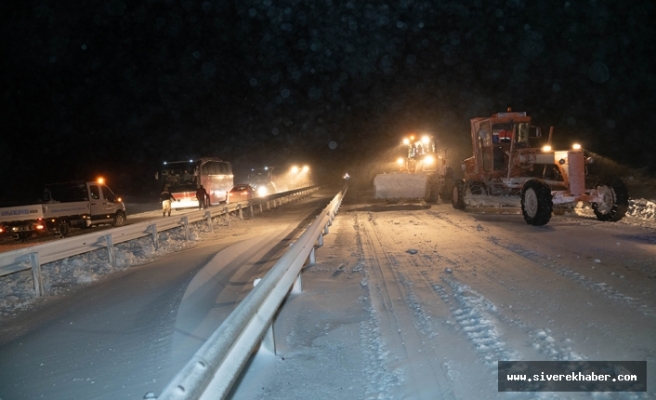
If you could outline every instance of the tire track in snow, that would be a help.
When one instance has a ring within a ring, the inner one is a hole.
[[[437,342],[442,342],[449,336],[448,341],[453,342],[453,336],[466,336],[465,341],[456,349],[435,351],[437,356],[448,354],[451,358],[442,364],[453,386],[466,376],[483,376],[494,377],[492,382],[488,381],[485,397],[490,398],[489,387],[496,387],[497,361],[522,359],[517,351],[502,341],[498,326],[504,326],[503,330],[507,331],[509,326],[518,326],[511,320],[498,313],[494,304],[461,282],[443,276],[441,280],[448,285],[433,284],[429,275],[437,272],[430,266],[435,264],[433,258],[437,258],[438,264],[457,267],[459,263],[446,257],[431,255],[429,263],[424,257],[412,256],[400,262],[395,256],[387,252],[386,256],[398,282],[407,290],[406,301],[407,307],[413,309],[417,322],[414,328],[425,334],[425,328],[436,329],[442,328]],[[551,354],[567,354],[567,350],[558,348],[552,336],[544,334],[549,330],[538,330],[531,332],[521,325],[524,341],[539,344],[536,349],[551,349]],[[434,304],[436,301],[449,306],[450,315],[456,322],[448,329],[449,321],[442,323],[432,320],[422,305]],[[480,370],[473,371],[470,365],[464,366],[454,360],[461,359],[465,348],[470,348],[466,341],[474,345],[474,352],[486,367],[486,371]],[[387,231],[374,219],[370,221],[376,228],[375,234],[381,239],[381,244],[390,243],[383,240]],[[421,299],[414,289],[421,283],[426,284],[427,292],[419,292],[425,298]],[[561,397],[543,393],[530,396],[540,399],[556,399]],[[408,278],[401,270],[410,274],[413,270],[418,272],[415,280]],[[437,298],[426,299],[426,293],[433,293]],[[388,246],[398,253],[399,247]],[[434,224],[428,221],[431,230]],[[507,392],[500,395],[506,398]],[[534,359],[533,356],[523,359]]]
[[[618,291],[610,285],[606,283],[597,281],[575,271],[560,263],[550,261],[549,257],[534,251],[529,250],[517,243],[511,243],[490,235],[488,231],[479,224],[475,229],[491,243],[515,254],[559,275],[579,284],[587,289],[601,294],[605,297],[614,301],[625,304],[646,316],[651,317],[656,317],[656,311],[645,304],[641,304],[639,299],[624,294]],[[451,220],[446,214],[432,211],[428,211],[428,213],[450,224],[459,230],[466,231],[470,231],[474,228],[467,227],[463,227],[459,224]],[[612,228],[609,224],[595,224],[595,229],[604,229],[608,230]]]
[[[468,243],[464,259],[449,257],[438,255],[438,263],[450,267],[449,275],[443,275],[440,282],[431,282],[430,273],[422,272],[423,276],[432,286],[435,291],[449,307],[459,326],[461,326],[477,349],[486,359],[492,359],[496,356],[515,352],[513,345],[518,340],[508,338],[496,327],[513,326],[522,330],[533,352],[541,354],[543,357],[530,357],[526,351],[523,360],[533,360],[543,358],[550,361],[588,360],[587,356],[572,351],[573,341],[566,337],[561,341],[550,328],[539,326],[539,321],[526,322],[515,315],[509,318],[492,302],[466,284],[458,280],[455,276],[464,265],[471,267],[462,269],[463,273],[472,272],[472,266],[476,278],[476,265],[496,265],[494,256],[501,254],[490,250],[483,243],[477,252],[476,239],[502,248],[504,251],[527,260],[530,264],[544,262],[545,257],[537,253],[531,258],[517,252],[515,248],[500,245],[499,241],[490,241],[490,230],[480,223],[469,221],[465,224],[455,222],[446,214],[427,211],[437,219],[450,224],[455,228],[449,239],[462,237],[463,242]],[[640,399],[651,398],[652,395],[643,393],[557,393],[531,393],[531,398],[573,398],[599,398]],[[484,269],[482,276],[491,281],[483,286],[489,289],[489,283],[493,283],[495,287],[520,299],[528,294],[518,294],[512,282],[524,282],[525,278],[511,279],[500,279],[499,275],[504,270]],[[545,269],[569,280],[577,274],[563,266],[573,274],[564,274],[553,268]],[[614,300],[625,302],[631,298],[615,291]],[[503,395],[524,397],[528,393],[503,393]],[[494,369],[496,375],[496,364],[492,362]],[[589,284],[597,284],[592,279]],[[499,289],[494,289],[494,294],[498,293]],[[578,278],[575,283],[582,284]],[[482,278],[479,271],[478,279]],[[492,258],[486,258],[486,254]]]
[[[450,297],[454,299],[456,304],[451,303],[450,307],[456,319],[478,350],[487,355],[499,355],[498,360],[527,359],[516,350],[501,339],[502,335],[497,328],[501,323],[509,327],[520,328],[523,333],[527,335],[533,349],[552,361],[579,360],[586,360],[587,358],[573,352],[569,344],[572,340],[566,339],[559,342],[568,344],[564,346],[558,344],[550,328],[535,327],[520,320],[506,317],[500,312],[495,304],[466,284],[453,277],[443,277],[442,281],[452,289],[451,295],[443,284],[432,283],[433,288],[445,301],[449,301]]]
[[[424,313],[418,299],[412,290],[413,282],[399,271],[399,261],[385,250],[387,244],[380,227],[369,212],[365,221],[361,221],[356,214],[358,242],[368,266],[365,270],[374,315],[379,324],[381,337],[387,341],[386,346],[390,351],[388,363],[398,363],[406,372],[404,379],[413,382],[404,382],[405,386],[412,389],[412,393],[404,393],[403,397],[434,399],[450,399],[455,398],[448,383],[447,376],[444,370],[439,364],[431,341],[437,337],[436,329],[432,329],[431,318]],[[408,329],[412,325],[415,329]]]
[[[504,324],[507,328],[512,327],[520,328],[523,335],[528,336],[527,340],[535,351],[553,361],[572,360],[583,360],[587,358],[572,351],[570,339],[566,338],[557,343],[550,328],[536,327],[526,323],[517,318],[510,318],[501,313],[495,304],[484,296],[456,278],[451,272],[441,276],[442,283],[434,283],[426,271],[422,271],[421,275],[449,307],[455,318],[477,348],[487,356],[498,354],[509,357],[519,357],[510,345],[505,343],[494,345],[490,349],[490,344],[502,336],[495,327]],[[455,269],[462,263],[469,264],[474,260],[481,264],[488,265],[494,265],[494,259],[488,259],[486,255],[504,258],[485,248],[489,240],[485,237],[489,230],[479,224],[467,228],[463,228],[458,225],[461,231],[471,231],[482,232],[480,239],[484,245],[480,250],[474,250],[470,257],[459,262],[449,257],[440,255],[434,256],[439,260],[439,264],[446,265]],[[487,277],[492,284],[508,294],[516,293],[516,289],[503,279],[496,278],[483,271],[483,276]],[[470,247],[475,248],[475,242],[470,242]],[[433,215],[441,217],[441,213]],[[458,304],[453,304],[452,299]],[[447,223],[453,224],[452,220]]]
[[[531,330],[524,324],[513,321],[510,322],[499,313],[495,305],[465,284],[451,277],[442,277],[443,284],[432,283],[434,290],[446,303],[451,303],[451,310],[460,327],[475,346],[477,351],[483,356],[493,375],[497,375],[497,360],[523,360],[520,354],[502,340],[502,336],[496,327],[499,322],[516,324],[526,329],[533,343],[533,348],[546,356],[551,361],[568,361],[585,360],[571,353],[571,349],[558,346],[549,329],[541,329]],[[649,395],[640,393],[612,393],[610,397],[605,393],[585,393],[569,394],[564,397],[562,393],[539,392],[523,393],[504,393],[497,394],[501,398],[561,399],[588,398],[647,399]],[[453,304],[450,299],[456,300]]]
[[[597,292],[609,299],[624,304],[649,317],[656,317],[656,312],[648,306],[644,304],[640,304],[640,300],[636,298],[628,296],[617,291],[610,285],[606,283],[597,281],[577,272],[558,262],[551,261],[550,257],[543,255],[538,252],[526,249],[522,245],[515,243],[504,243],[496,237],[491,237],[487,239],[492,243],[524,258],[539,266],[551,271],[572,281],[577,283],[586,289]]]
[[[369,377],[365,389],[365,399],[393,399],[393,389],[397,387],[402,383],[403,379],[399,371],[389,371],[385,364],[385,359],[389,355],[389,351],[385,350],[385,346],[382,340],[380,323],[377,317],[375,308],[373,304],[369,307],[365,307],[371,316],[369,320],[360,323],[360,341],[364,344],[363,351],[365,359],[369,360],[370,367],[364,373]],[[359,221],[358,214],[354,215],[354,227],[358,252],[361,257],[357,263],[358,269],[359,267],[366,277],[361,282],[362,287],[370,285],[370,278],[365,257],[363,238],[361,233],[362,229]]]

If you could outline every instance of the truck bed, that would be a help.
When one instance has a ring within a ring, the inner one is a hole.
[[[41,218],[51,218],[86,214],[90,214],[90,207],[89,202],[84,201],[80,202],[50,203],[0,208],[0,222],[8,223],[33,220]]]

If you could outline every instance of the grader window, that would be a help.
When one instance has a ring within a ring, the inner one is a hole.
[[[513,130],[513,123],[504,123],[502,124],[493,124],[492,128],[493,136],[493,142],[496,144],[508,144],[511,142]]]
[[[521,123],[516,125],[517,129],[517,137],[516,141],[517,143],[526,144],[528,147],[529,139],[529,131],[530,127],[528,123]]]

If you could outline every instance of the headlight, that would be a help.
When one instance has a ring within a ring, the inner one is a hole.
[[[581,145],[577,143],[573,144],[572,148],[575,150],[579,150],[581,149]]]
[[[265,186],[261,186],[257,188],[257,192],[258,196],[263,197],[267,195],[268,193],[268,191],[266,187]]]
[[[435,160],[434,159],[432,156],[427,156],[424,158],[424,162],[426,165],[430,165],[433,164]]]
[[[404,165],[405,161],[403,158],[398,158],[397,160],[397,164],[402,165]]]
[[[549,145],[544,145],[541,150],[543,151],[541,152],[550,152],[552,149],[553,148]]]

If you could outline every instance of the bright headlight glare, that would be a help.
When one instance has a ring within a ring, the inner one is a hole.
[[[580,150],[581,149],[581,145],[579,143],[575,143],[574,145],[573,143],[572,149],[576,150]]]
[[[544,145],[541,150],[543,151],[541,152],[550,152],[552,149],[553,148],[549,145]]]
[[[405,162],[403,158],[399,158],[398,157],[397,162],[399,165],[403,165]]]
[[[425,156],[424,163],[428,165],[429,165],[433,163],[435,161],[433,157],[431,156],[427,156],[426,158]]]
[[[260,186],[257,190],[258,195],[262,197],[267,195],[268,190],[267,189],[266,187],[262,186]]]
[[[422,141],[424,144],[428,144],[430,141],[430,140],[429,136],[424,136],[422,137]]]
[[[410,140],[408,138],[404,138],[403,140],[403,144],[405,145],[409,145],[410,144]]]

